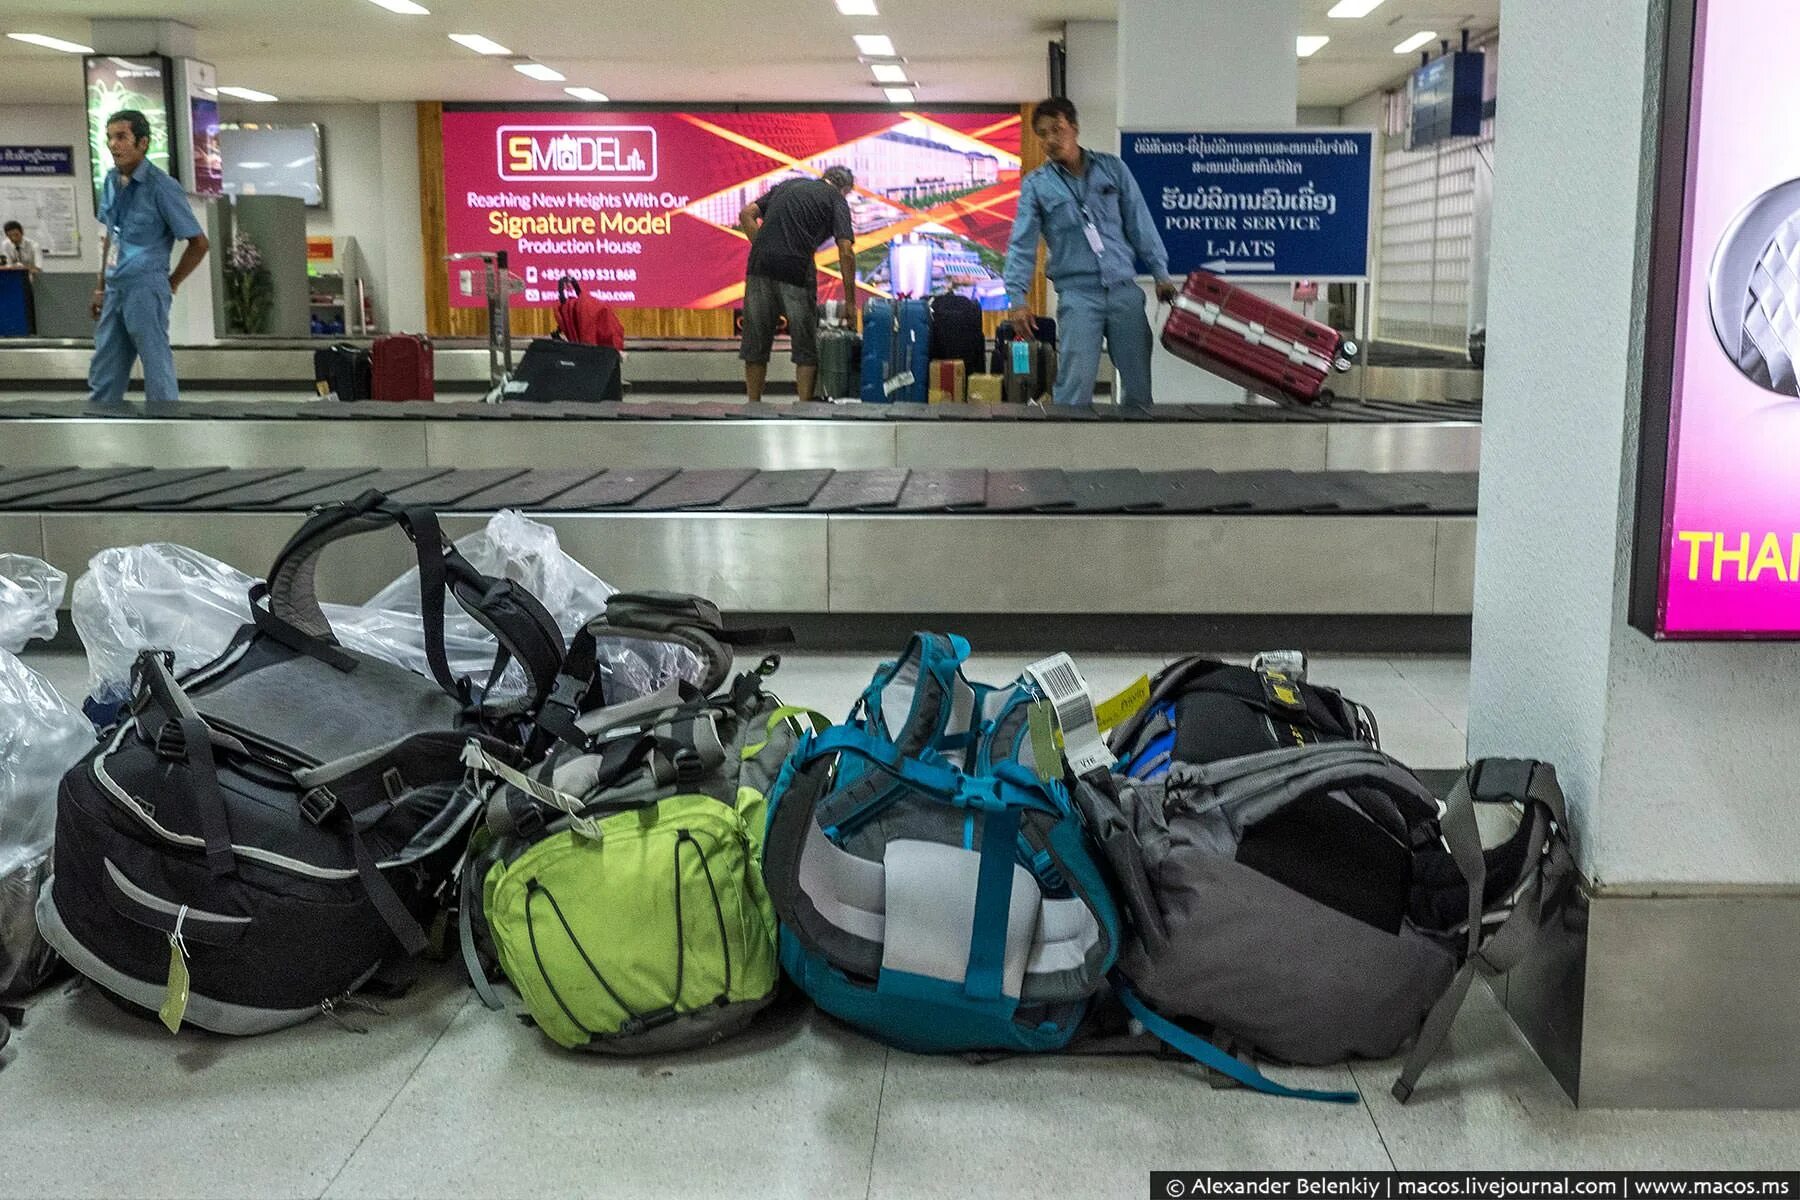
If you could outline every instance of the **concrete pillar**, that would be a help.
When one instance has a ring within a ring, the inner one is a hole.
[[[1626,623],[1645,336],[1653,169],[1649,156],[1661,101],[1662,0],[1572,5],[1563,0],[1507,0],[1505,96],[1499,106],[1473,640],[1469,738],[1471,755],[1521,754],[1556,761],[1569,799],[1588,902],[1553,929],[1547,952],[1505,984],[1505,1003],[1559,1078],[1584,1106],[1800,1106],[1800,835],[1790,757],[1800,646],[1775,644],[1654,643]]]
[[[91,43],[98,53],[124,55],[161,54],[176,58],[197,57],[196,30],[178,21],[162,19],[96,18],[91,21]]]
[[[1119,0],[1116,130],[1284,130],[1296,127],[1298,65],[1294,44],[1300,31],[1301,5],[1291,2],[1245,3],[1241,0]],[[1162,403],[1238,403],[1244,391],[1176,359],[1158,346],[1153,362],[1155,397]],[[1270,297],[1286,298],[1286,284],[1265,286]]]
[[[372,281],[376,294],[376,308],[384,331],[422,331],[426,328],[425,305],[426,270],[421,226],[417,108],[412,102],[380,104],[380,143],[384,166],[381,183],[383,222],[381,232],[385,265],[384,277]]]
[[[1117,122],[1119,49],[1119,25],[1116,21],[1080,20],[1065,24],[1065,45],[1067,53],[1067,94],[1081,115],[1083,142],[1096,149],[1116,153],[1119,147]]]

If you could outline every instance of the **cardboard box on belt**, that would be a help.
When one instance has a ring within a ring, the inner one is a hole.
[[[966,364],[960,360],[935,360],[930,363],[928,378],[928,402],[934,404],[967,402]]]
[[[1002,402],[1003,380],[1001,376],[992,374],[979,374],[966,377],[967,403],[974,404],[998,404]]]

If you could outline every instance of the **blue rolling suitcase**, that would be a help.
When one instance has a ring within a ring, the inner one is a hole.
[[[864,313],[861,400],[872,403],[901,402],[927,402],[930,343],[929,305],[924,300],[906,299],[897,302],[875,298],[867,303]]]

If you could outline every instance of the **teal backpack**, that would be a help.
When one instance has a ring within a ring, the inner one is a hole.
[[[822,1009],[889,1043],[918,1052],[1047,1051],[1067,1045],[1119,952],[1121,921],[1071,800],[1070,788],[1080,786],[1057,745],[1057,715],[1081,712],[1086,694],[1064,686],[1080,678],[1064,657],[1004,688],[971,683],[961,671],[970,647],[961,637],[916,633],[901,659],[882,665],[846,723],[808,736],[788,759],[770,795],[763,875],[781,925],[780,958],[787,973]]]

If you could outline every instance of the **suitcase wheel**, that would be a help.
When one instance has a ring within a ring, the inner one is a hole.
[[[1340,373],[1348,372],[1353,366],[1352,360],[1348,357],[1340,355],[1334,362],[1334,369]]]
[[[1359,348],[1358,345],[1354,340],[1347,339],[1340,343],[1340,352],[1344,359],[1353,359],[1357,356]],[[1340,367],[1339,370],[1343,370],[1348,368]]]

